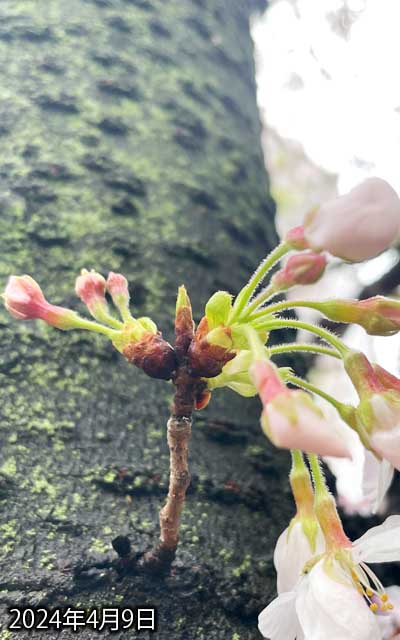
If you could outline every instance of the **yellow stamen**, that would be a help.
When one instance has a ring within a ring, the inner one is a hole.
[[[374,612],[378,611],[379,608],[377,604],[375,603],[373,603],[369,605],[369,608]]]

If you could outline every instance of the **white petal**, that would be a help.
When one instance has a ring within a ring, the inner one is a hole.
[[[370,439],[371,445],[376,452],[384,458],[391,462],[391,463],[396,469],[400,470],[400,424],[395,427],[387,431],[376,430],[371,436]]]
[[[347,427],[349,433],[347,434],[351,455],[351,459],[343,459],[331,457],[324,458],[327,464],[336,477],[336,488],[339,500],[339,505],[344,508],[345,512],[351,515],[358,512],[364,514],[370,513],[370,509],[365,503],[365,497],[363,491],[363,475],[365,460],[365,450],[360,440],[358,435]]]
[[[375,455],[365,449],[356,433],[349,429],[351,436],[349,440],[351,448],[352,459],[325,458],[327,464],[336,477],[336,487],[338,495],[338,503],[349,516],[355,513],[365,516],[378,511],[392,481],[394,470],[392,465],[386,460],[379,461]]]
[[[360,538],[353,543],[353,557],[356,562],[378,563],[383,562],[396,562],[400,561],[400,515],[394,515],[387,518],[383,524],[370,529]]]
[[[368,607],[363,598],[351,584],[340,582],[339,573],[332,578],[327,574],[322,560],[316,564],[300,585],[298,597],[296,601],[296,609],[300,623],[307,640],[380,640],[381,634],[374,615]],[[334,564],[331,570],[334,571]]]
[[[394,474],[394,468],[390,462],[384,459],[379,463],[379,474],[377,487],[375,500],[373,501],[372,508],[372,513],[377,513],[388,490],[392,482]],[[366,452],[371,456],[370,452]]]
[[[277,573],[277,588],[278,594],[292,590],[298,582],[305,564],[315,555],[322,553],[325,549],[325,544],[322,532],[318,531],[315,550],[311,549],[310,544],[304,533],[301,521],[297,520],[291,527],[284,530],[278,539],[275,549],[274,556],[274,563]]]
[[[296,592],[286,592],[276,598],[260,613],[258,621],[259,623],[259,629],[264,638],[271,640],[304,640],[304,636],[301,630],[298,620],[295,608]]]

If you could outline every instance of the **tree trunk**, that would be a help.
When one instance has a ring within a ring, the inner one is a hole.
[[[49,0],[41,3],[3,0],[0,5],[0,59],[2,83],[0,122],[2,165],[0,267],[3,284],[9,274],[33,274],[51,302],[84,311],[73,295],[75,278],[82,267],[122,272],[131,280],[134,315],[151,315],[168,340],[172,338],[176,287],[185,282],[198,320],[209,295],[220,287],[235,293],[275,242],[273,202],[269,196],[261,149],[249,23],[250,12],[264,3],[252,0]],[[158,540],[158,511],[166,499],[168,476],[166,426],[173,385],[150,379],[128,363],[106,342],[90,334],[58,332],[40,323],[17,323],[1,310],[0,356],[1,430],[0,492],[0,597],[2,606],[157,607],[159,640],[246,640],[258,637],[256,618],[276,589],[272,558],[274,541],[292,512],[285,475],[289,466],[288,456],[273,449],[259,430],[259,403],[216,391],[208,409],[196,416],[190,444],[191,483],[182,517],[181,541],[172,574],[164,579],[141,576],[118,577],[106,564],[115,556],[110,540],[128,534],[135,552],[146,552]],[[0,634],[0,639],[29,637],[24,631]],[[48,639],[59,636],[55,629],[41,632]],[[71,629],[63,629],[63,639],[76,637]],[[81,637],[94,638],[93,629],[85,629]],[[5,630],[9,615],[0,615]],[[143,630],[138,637],[149,638],[151,634]]]

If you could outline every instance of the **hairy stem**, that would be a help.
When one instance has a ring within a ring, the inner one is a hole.
[[[322,346],[313,344],[293,343],[288,343],[286,344],[278,345],[273,347],[269,347],[268,350],[271,356],[284,353],[297,352],[304,352],[315,353],[319,354],[328,355],[338,359],[342,359],[338,352],[334,350],[327,347]]]
[[[267,285],[258,295],[251,300],[247,307],[243,310],[242,319],[246,319],[247,318],[271,297],[279,293],[273,285]],[[268,309],[269,314],[269,306],[264,309],[264,313]]]
[[[283,300],[285,301],[278,302],[270,305],[263,310],[269,313],[276,313],[282,310],[301,307],[306,308],[314,309],[315,310],[320,311],[318,302],[303,300]]]
[[[281,242],[278,246],[274,248],[266,258],[262,261],[249,281],[236,298],[229,320],[231,324],[235,318],[240,317],[241,313],[246,306],[250,299],[261,282],[262,282],[269,271],[283,256],[291,250],[291,247],[285,242]]]
[[[266,318],[264,322],[260,321],[257,325],[253,325],[257,330],[262,329],[269,331],[276,329],[288,328],[303,329],[312,333],[313,333],[327,342],[337,349],[342,358],[349,352],[349,349],[339,338],[329,331],[318,326],[302,321],[285,318],[270,320]]]

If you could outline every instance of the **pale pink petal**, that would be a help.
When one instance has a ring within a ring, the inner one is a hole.
[[[291,449],[300,449],[308,453],[313,453],[323,456],[350,457],[350,452],[346,442],[338,433],[325,419],[321,412],[317,411],[303,403],[295,401],[291,406],[296,413],[296,419],[292,419],[283,409],[272,402],[264,408],[263,417],[263,424],[271,440],[276,446]],[[293,395],[299,392],[292,392]]]
[[[375,431],[370,438],[371,445],[376,452],[391,463],[397,470],[400,470],[400,424],[399,426],[387,431]]]
[[[360,261],[373,257],[389,247],[398,235],[400,226],[400,201],[395,191],[385,180],[375,178],[369,178],[353,189],[347,194],[323,204],[318,210],[313,212],[305,220],[305,237],[310,247],[316,250],[324,249],[336,256],[352,261]]]

